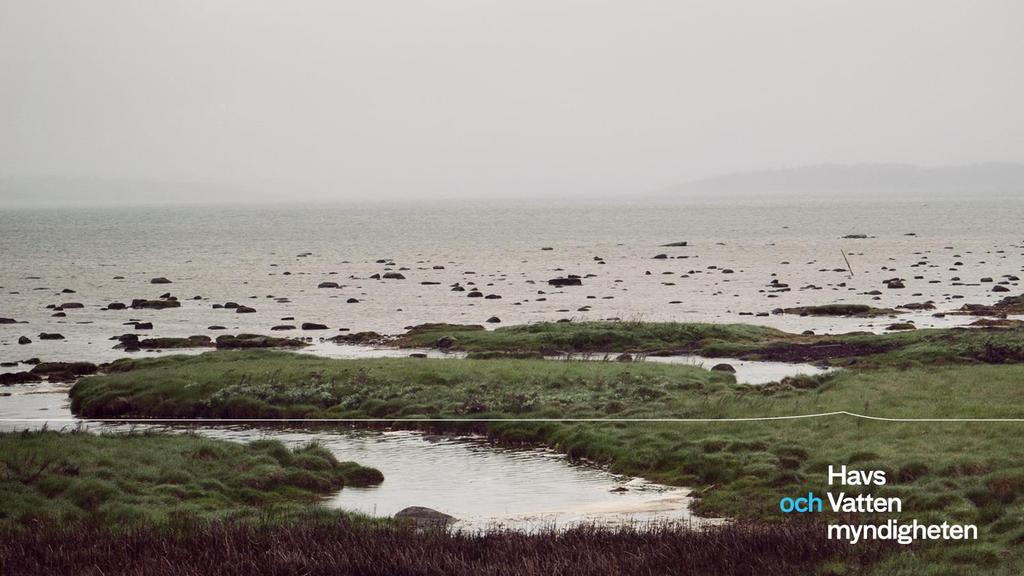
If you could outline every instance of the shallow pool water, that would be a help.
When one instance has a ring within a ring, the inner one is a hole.
[[[691,516],[689,489],[657,485],[640,479],[615,475],[594,466],[573,464],[559,454],[543,449],[510,449],[495,447],[478,437],[432,436],[410,431],[365,431],[346,427],[313,429],[224,425],[144,425],[176,432],[192,431],[209,437],[242,442],[271,437],[293,446],[315,441],[330,449],[340,460],[349,460],[380,469],[386,478],[380,486],[365,488],[346,488],[324,501],[324,505],[376,516],[389,516],[408,506],[427,506],[458,518],[454,527],[471,530],[498,527],[520,530],[531,530],[585,523],[613,526],[638,523],[670,522],[701,523],[714,521]],[[90,431],[124,431],[141,426],[78,420],[71,414],[65,385],[42,384],[9,386],[2,391],[8,396],[0,396],[0,431],[44,428],[57,429],[86,425]]]

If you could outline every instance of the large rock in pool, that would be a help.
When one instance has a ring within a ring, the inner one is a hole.
[[[736,369],[732,365],[725,363],[717,364],[711,368],[711,371],[721,372],[728,373],[732,373],[732,374],[736,373]]]
[[[288,338],[282,338],[251,334],[240,334],[236,336],[230,335],[223,335],[216,338],[216,347],[220,349],[272,348],[277,347],[292,348],[303,347],[308,345],[300,340]]]
[[[159,277],[155,278],[152,278],[150,281],[151,284],[168,284],[172,283],[170,280],[164,277]]]
[[[394,518],[413,522],[419,528],[443,528],[456,521],[455,517],[429,508],[417,506],[411,506],[403,509],[394,514]]]
[[[571,276],[567,278],[557,278],[548,280],[548,284],[554,286],[582,286],[582,280],[578,277],[573,277]]]

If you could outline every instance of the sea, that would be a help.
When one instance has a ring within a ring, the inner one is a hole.
[[[337,334],[365,331],[393,334],[425,322],[481,324],[490,329],[544,321],[605,319],[760,324],[798,332],[885,331],[894,322],[913,322],[918,328],[968,325],[974,318],[949,314],[967,303],[988,304],[1022,292],[1017,279],[1024,270],[1024,198],[973,200],[930,200],[708,200],[697,202],[576,202],[564,201],[234,206],[230,205],[14,208],[0,208],[0,316],[17,322],[0,325],[0,360],[8,364],[26,359],[108,361],[126,355],[110,338],[133,331],[144,337],[252,333],[311,338],[315,343]],[[784,308],[837,303],[865,304],[886,309],[930,301],[936,309],[875,318],[828,318],[772,313]],[[157,310],[109,310],[108,305],[169,295],[180,300],[180,308]],[[555,287],[548,280],[578,275],[582,285]],[[256,310],[247,314],[216,306],[230,301]],[[39,333],[60,333],[64,340],[39,340]],[[325,330],[301,330],[302,323],[324,324]],[[885,281],[900,278],[905,288],[890,289]],[[134,322],[152,323],[152,328],[136,331]],[[152,284],[153,278],[166,278],[170,283]],[[282,324],[296,329],[270,332]],[[319,288],[328,281],[338,288]]]

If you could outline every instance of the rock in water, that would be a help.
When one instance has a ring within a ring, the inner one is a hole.
[[[411,521],[419,528],[444,528],[457,520],[452,516],[426,507],[412,506],[403,509],[396,513],[393,518],[400,519],[407,519]]]
[[[717,364],[711,368],[712,371],[729,373],[736,374],[736,369],[732,365],[725,363]]]
[[[164,277],[159,277],[155,278],[152,278],[150,281],[151,284],[168,284],[172,283],[170,280]]]

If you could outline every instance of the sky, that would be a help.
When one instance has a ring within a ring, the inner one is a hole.
[[[573,0],[172,0],[0,0],[0,180],[43,178],[193,183],[228,201],[257,191],[284,197],[327,199],[631,195],[721,173],[822,163],[900,162],[933,166],[1024,159],[1024,2],[1013,0],[789,0],[631,1]]]

